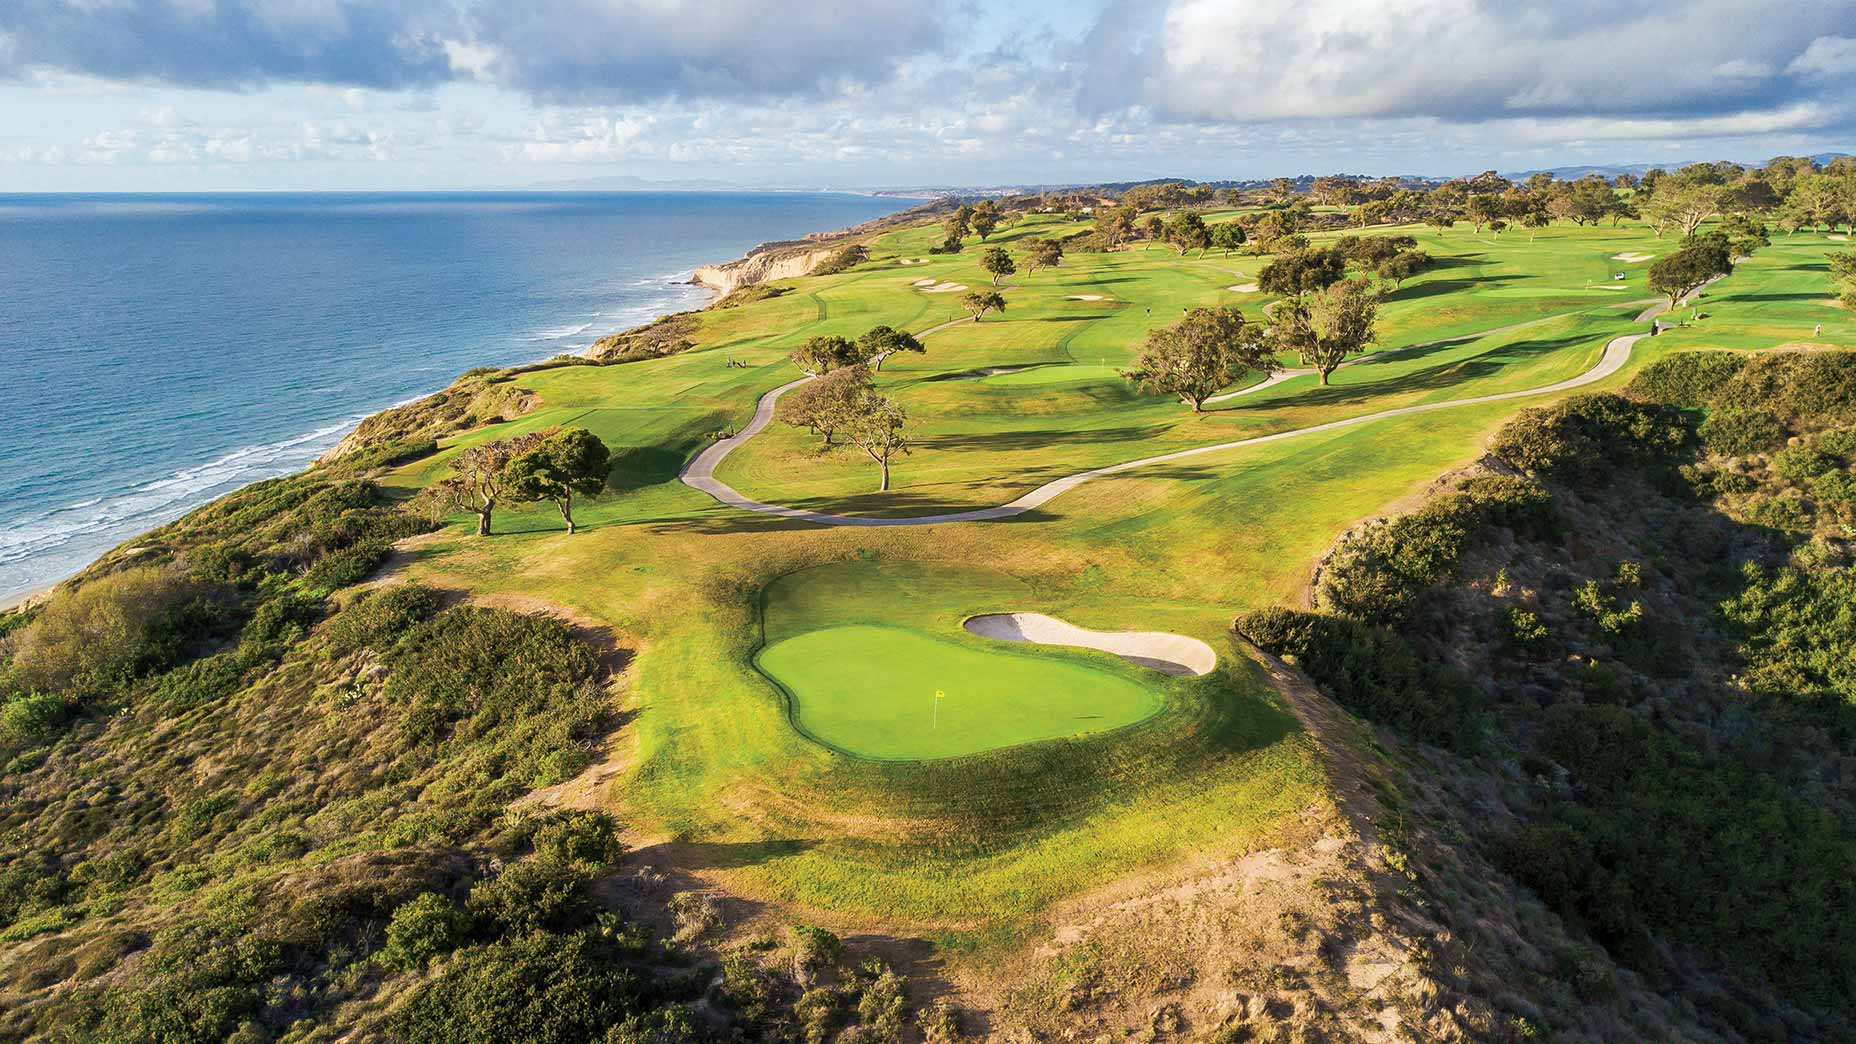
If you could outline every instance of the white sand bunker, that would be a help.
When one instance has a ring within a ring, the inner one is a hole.
[[[1011,641],[1086,648],[1112,653],[1139,665],[1172,675],[1205,675],[1215,668],[1217,660],[1214,650],[1203,641],[1180,635],[1161,632],[1101,632],[1078,627],[1058,618],[1035,612],[984,614],[970,617],[962,623],[966,630],[979,636]]]
[[[1258,283],[1254,282],[1233,285],[1226,288],[1229,292],[1244,293],[1251,293],[1258,292],[1260,288]]]
[[[926,293],[944,293],[961,291],[969,289],[966,285],[949,282],[942,282],[931,286],[925,286],[922,291]]]
[[[1623,291],[1629,289],[1627,286],[1619,284],[1613,283],[1611,284],[1588,284],[1587,289],[1596,289],[1610,291]]]
[[[928,259],[922,258],[914,258],[912,259],[905,258],[897,260],[900,265],[915,265],[927,263]]]
[[[919,287],[928,287],[936,285],[938,281],[932,278],[927,278],[914,281],[912,285]]]
[[[1639,263],[1651,260],[1655,255],[1633,252],[1613,255],[1613,259],[1629,263]]]
[[[1098,301],[1107,300],[1106,295],[1096,294],[1079,294],[1075,295],[1069,295],[1067,299],[1081,301]]]
[[[1844,242],[1848,241],[1849,236],[1842,234],[1833,234],[1826,237],[1830,241]]]

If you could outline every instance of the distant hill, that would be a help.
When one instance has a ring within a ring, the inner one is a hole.
[[[1549,173],[1560,179],[1575,179],[1595,174],[1609,178],[1624,174],[1640,175],[1652,168],[1673,170],[1697,161],[1686,160],[1674,162],[1619,164],[1591,164],[1502,172],[1502,176],[1515,180],[1521,180],[1538,173]],[[1851,154],[1838,152],[1823,152],[1808,157],[1820,165]],[[1737,163],[1745,168],[1760,165],[1733,161],[1723,161]]]

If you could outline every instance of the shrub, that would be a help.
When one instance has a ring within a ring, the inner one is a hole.
[[[1783,443],[1785,436],[1784,430],[1773,413],[1755,409],[1730,409],[1711,412],[1701,426],[1698,433],[1702,442],[1710,451],[1727,456],[1742,456],[1769,450]]]
[[[439,609],[438,598],[432,590],[418,583],[407,583],[377,590],[362,592],[335,617],[328,629],[330,640],[337,648],[351,651],[366,647],[386,648],[417,625],[433,616]]]
[[[394,658],[386,689],[389,699],[403,708],[401,727],[408,740],[419,743],[437,743],[456,732],[467,738],[481,737],[505,721],[523,719],[552,706],[564,710],[579,704],[598,704],[601,698],[594,683],[600,668],[592,652],[555,620],[460,605],[440,614],[409,633]]]
[[[390,556],[392,547],[385,541],[369,540],[325,553],[316,560],[305,575],[305,585],[313,590],[329,592],[361,582],[373,574]]]
[[[1548,644],[1549,630],[1536,613],[1517,607],[1510,607],[1502,616],[1504,624],[1504,634],[1507,644],[1515,650],[1527,653],[1538,653]]]
[[[255,664],[241,651],[230,651],[198,659],[162,675],[149,696],[156,702],[166,704],[174,711],[181,711],[221,700],[235,693],[242,685],[245,672]]]
[[[1484,727],[1481,695],[1461,673],[1427,664],[1405,639],[1387,630],[1343,617],[1273,607],[1248,614],[1237,622],[1237,631],[1263,649],[1279,655],[1289,655],[1341,704],[1370,719],[1388,724],[1429,742],[1460,748],[1473,746]]]
[[[259,645],[285,644],[299,640],[321,616],[323,608],[321,600],[295,595],[285,595],[263,602],[252,615],[241,634],[243,639]]]
[[[203,614],[189,612],[189,604],[203,595],[198,583],[176,570],[154,566],[129,569],[97,578],[48,602],[30,624],[9,638],[16,671],[23,688],[48,692],[100,693],[114,690],[142,673],[168,665],[192,636],[192,626]]]
[[[71,707],[63,698],[45,693],[30,693],[13,698],[0,705],[0,742],[11,747],[23,747],[46,742],[56,737],[71,717]]]
[[[389,963],[405,969],[421,969],[433,958],[452,951],[466,940],[474,925],[470,913],[439,892],[425,892],[400,906],[394,913],[386,928],[386,945],[382,956]]]
[[[1773,457],[1772,464],[1774,471],[1781,477],[1795,483],[1805,483],[1822,474],[1839,469],[1841,462],[1837,457],[1809,442],[1786,447]]]
[[[1493,453],[1513,466],[1532,475],[1552,478],[1577,487],[1591,488],[1609,478],[1617,463],[1631,464],[1656,472],[1672,467],[1685,456],[1691,442],[1690,431],[1679,413],[1670,407],[1635,401],[1607,393],[1572,397],[1557,404],[1525,410],[1497,433],[1490,446]]]
[[[1489,527],[1501,526],[1524,536],[1544,536],[1557,531],[1562,524],[1547,492],[1532,482],[1500,476],[1478,476],[1449,493],[1438,496],[1421,509],[1349,537],[1324,566],[1319,590],[1325,606],[1370,623],[1396,625],[1407,622],[1416,610],[1424,588],[1452,578],[1461,555],[1474,540],[1486,539]]]
[[[814,265],[808,274],[816,276],[839,274],[866,260],[868,255],[867,249],[863,244],[851,243],[838,247]]]
[[[1677,352],[1657,360],[1636,375],[1624,390],[1627,394],[1656,403],[1687,408],[1704,408],[1719,391],[1745,367],[1748,356],[1728,351]]]
[[[531,843],[537,857],[567,863],[576,863],[599,869],[611,868],[620,861],[625,849],[617,836],[618,823],[608,813],[587,811],[560,811],[548,814],[533,832]]]
[[[616,965],[600,945],[585,935],[536,935],[459,950],[436,979],[419,988],[387,1021],[395,1040],[405,1042],[444,1041],[448,1044],[497,1044],[518,1040],[530,1044],[589,1044],[628,1016],[641,1015],[638,984],[632,975]]]
[[[563,928],[590,918],[596,908],[590,889],[591,873],[587,867],[552,859],[532,858],[508,864],[496,875],[478,882],[470,891],[468,905],[472,913],[494,923],[506,933],[519,934],[550,928]]]
[[[1787,428],[1798,431],[1856,423],[1856,352],[1846,351],[1767,352],[1751,357],[1743,369],[1714,395],[1709,408],[1723,411],[1768,410]]]

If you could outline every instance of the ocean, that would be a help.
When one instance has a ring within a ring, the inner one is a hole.
[[[0,352],[11,409],[0,436],[0,598],[55,582],[126,539],[241,485],[300,469],[369,413],[441,389],[466,368],[520,363],[582,349],[599,336],[708,301],[710,293],[686,283],[696,265],[730,260],[758,243],[848,226],[905,207],[909,201],[842,194],[762,193],[384,193],[372,194],[0,195]]]

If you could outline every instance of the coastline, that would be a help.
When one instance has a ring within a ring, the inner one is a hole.
[[[283,446],[306,451],[284,468],[253,475],[206,498],[179,506],[176,510],[151,512],[140,527],[123,534],[122,538],[87,555],[81,562],[73,560],[47,581],[45,575],[22,577],[30,585],[10,593],[0,593],[0,612],[12,612],[42,602],[66,581],[85,572],[114,548],[254,483],[300,472],[314,466],[370,418],[443,392],[472,367],[460,368],[446,381],[394,402],[273,443],[237,448],[230,457],[251,452],[272,452]],[[734,259],[656,277],[653,281],[667,288],[699,288],[707,297],[700,301],[664,299],[635,323],[607,330],[576,349],[545,353],[530,359],[508,363],[503,368],[514,369],[564,357],[584,357],[601,338],[650,325],[674,314],[705,309],[738,285],[786,275],[785,271],[722,285],[703,278],[705,271],[736,271],[781,248],[817,248],[819,244],[839,240],[913,209],[907,208],[859,225],[809,233],[803,239],[761,242]],[[170,481],[174,476],[153,480],[154,484]],[[127,496],[133,490],[124,490],[117,496]]]

